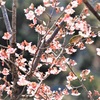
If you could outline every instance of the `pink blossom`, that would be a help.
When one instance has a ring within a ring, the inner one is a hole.
[[[76,49],[75,49],[71,46],[67,48],[65,48],[65,50],[67,54],[72,54],[76,52],[78,50]]]
[[[33,22],[34,26],[35,25],[37,24],[37,20],[36,17],[34,17]]]
[[[67,95],[69,95],[69,93],[67,89],[64,89],[62,92],[62,94]]]
[[[74,66],[78,64],[76,63],[75,60],[70,59],[67,63],[68,64],[73,67]]]
[[[4,91],[2,90],[7,86],[5,84],[1,84],[0,87],[0,91]]]
[[[71,72],[69,72],[69,76],[66,77],[68,81],[72,81],[77,79],[77,77]]]
[[[83,42],[79,42],[79,43],[75,45],[79,47],[77,48],[80,48],[80,50],[84,50],[86,47],[85,47]]]
[[[39,25],[39,24],[35,27],[35,31],[42,35],[45,35],[46,33],[46,27],[42,26],[44,25]]]
[[[35,17],[34,13],[31,9],[29,12],[25,14],[26,18],[26,19],[31,20],[33,20]]]
[[[34,10],[34,4],[32,2],[31,5],[30,4],[29,9]]]
[[[74,0],[74,1],[71,2],[71,4],[72,8],[76,8],[78,6],[78,2]]]
[[[5,35],[2,37],[2,38],[6,40],[9,40],[10,39],[12,35],[8,32],[7,32],[3,34]]]
[[[6,91],[8,95],[12,96],[12,90],[10,88],[12,87],[8,86],[10,87],[6,87],[5,91]]]
[[[48,49],[44,52],[46,53],[47,53],[47,54],[52,52],[52,49],[50,48],[46,48]]]
[[[72,7],[67,8],[65,9],[65,13],[71,15],[69,14],[73,14],[75,12]]]
[[[100,55],[100,48],[96,48],[97,54],[99,57]]]
[[[16,60],[16,65],[20,67],[25,67],[26,63],[24,62],[27,61],[25,57],[24,59],[22,55],[20,55]]]
[[[84,81],[86,80],[86,76],[89,75],[90,71],[89,69],[84,69],[86,70],[82,70],[81,74],[80,72],[80,78],[81,76]]]
[[[23,10],[25,11],[23,12],[28,13],[29,12],[29,8]]]
[[[16,49],[17,48],[13,48],[9,46],[8,47],[6,51],[7,54],[11,54],[15,53]]]
[[[47,57],[46,62],[50,64],[53,62],[53,58],[51,57]]]
[[[17,43],[17,47],[22,50],[24,50],[24,45],[23,45],[19,43]]]
[[[5,49],[1,49],[0,52],[0,59],[3,60],[8,58],[9,56],[6,52],[6,50]]]
[[[27,45],[27,49],[31,54],[35,54],[37,49],[36,45],[34,45],[30,46],[29,49]]]
[[[2,0],[0,2],[0,8],[1,6],[1,5],[5,5],[6,2]]]
[[[39,16],[44,12],[46,8],[40,5],[40,6],[37,7],[37,9],[35,9],[35,13]]]
[[[72,90],[73,88],[71,85],[70,81],[67,81],[67,85],[66,86],[68,90]]]
[[[55,40],[51,43],[50,44],[50,48],[53,50],[60,49],[61,47],[61,43],[60,45],[59,41],[55,41]]]
[[[30,82],[25,79],[25,76],[20,76],[20,77],[17,83],[18,85],[23,86],[28,85]]]
[[[48,70],[50,74],[57,74],[61,71],[59,70],[55,67],[51,68],[48,69],[50,70]]]
[[[53,4],[50,3],[50,0],[43,0],[44,6],[49,7]]]
[[[78,90],[72,90],[72,91],[71,95],[75,96],[79,96],[81,93],[78,92]]]
[[[98,37],[100,37],[100,31],[98,31]]]
[[[4,75],[9,75],[9,70],[7,68],[3,68],[2,73]]]
[[[92,44],[94,42],[91,38],[87,38],[85,43],[88,44]]]

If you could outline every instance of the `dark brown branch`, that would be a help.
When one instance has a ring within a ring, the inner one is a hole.
[[[12,78],[13,82],[12,95],[11,100],[17,100],[17,98],[20,93],[19,89],[20,89],[17,83],[18,81],[18,69],[15,65],[11,63],[11,64]],[[15,48],[16,46],[16,12],[17,6],[16,8],[17,4],[17,0],[12,0],[12,34],[11,43],[10,44],[12,48]],[[11,54],[10,56],[10,60],[14,63],[15,63],[15,58],[16,60],[15,54]]]
[[[56,28],[49,39],[46,41],[46,44],[49,44],[54,38],[57,34],[60,29],[64,26],[65,22],[63,20],[57,28],[56,26]]]
[[[13,0],[12,7],[12,35],[11,42],[11,46],[15,48],[16,42],[16,11],[17,1],[15,0]]]
[[[94,15],[100,22],[100,16],[99,15],[94,9],[91,5],[87,0],[83,0],[84,3],[87,7]]]

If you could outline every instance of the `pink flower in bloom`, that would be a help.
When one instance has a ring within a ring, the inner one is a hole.
[[[25,11],[23,12],[28,13],[29,12],[29,8],[23,10]]]
[[[0,2],[0,8],[1,6],[1,5],[5,5],[6,2],[2,0]]]
[[[57,74],[61,71],[59,70],[55,67],[51,68],[48,69],[50,70],[48,70],[50,74]]]
[[[71,47],[65,48],[65,50],[67,54],[72,54],[78,50],[76,49],[74,49],[73,46],[69,46]]]
[[[13,48],[9,46],[8,47],[6,51],[7,54],[11,54],[15,53],[16,49]]]
[[[50,48],[53,50],[60,49],[61,47],[61,43],[60,45],[59,41],[55,41],[55,40],[51,43],[50,44]]]
[[[100,48],[96,48],[97,54],[99,57],[100,55]]]
[[[10,39],[12,35],[8,32],[7,32],[3,34],[5,35],[2,37],[2,38],[6,40],[9,40]]]
[[[98,37],[100,37],[100,30],[98,33]]]
[[[72,8],[76,8],[78,6],[78,2],[76,1],[72,1],[71,4]]]
[[[46,29],[45,31],[46,28],[42,25],[38,25],[35,27],[35,31],[42,35],[46,34]]]
[[[50,48],[46,48],[48,49],[44,52],[46,53],[47,53],[47,54],[52,52],[52,49]]]
[[[25,40],[20,44],[21,43],[17,43],[17,47],[22,50],[25,50],[23,49],[28,50],[30,47],[31,49],[31,42],[29,43]]]
[[[29,94],[34,95],[34,91],[36,88],[38,84],[35,82],[30,82],[27,86],[27,94]]]
[[[29,12],[25,14],[26,18],[26,19],[31,20],[33,20],[35,17],[34,13],[31,9]]]
[[[69,76],[66,77],[68,81],[72,81],[77,79],[77,77],[71,72],[69,72]]]
[[[84,50],[86,47],[85,47],[83,42],[79,42],[79,43],[75,45],[79,47],[77,48],[80,48],[80,50]]]
[[[29,9],[34,10],[34,4],[32,2],[31,5],[30,4]]]
[[[0,87],[0,91],[4,91],[2,90],[7,86],[4,84],[2,85],[1,83]]]
[[[85,75],[87,75],[91,72],[90,71],[89,69],[86,69],[82,71],[80,75],[81,77]]]
[[[85,43],[88,44],[92,44],[94,42],[91,38],[87,38]]]
[[[86,80],[86,76],[89,75],[90,71],[89,69],[84,69],[86,70],[82,70],[81,74],[80,72],[80,78],[81,76],[84,81]]]
[[[67,85],[66,86],[68,90],[72,90],[73,88],[70,83],[70,81],[67,81]]]
[[[29,48],[26,49],[32,54],[36,54],[35,53],[37,49],[36,45],[33,45]]]
[[[25,48],[23,44],[17,43],[17,47],[22,50],[24,50],[24,48]]]
[[[66,62],[67,64],[73,67],[74,66],[78,64],[75,62],[76,61],[68,58],[67,57]]]
[[[40,5],[40,6],[37,7],[37,9],[35,9],[35,13],[39,16],[44,12],[46,8]]]
[[[8,58],[9,57],[5,50],[6,49],[1,49],[0,52],[0,59],[3,60]]]
[[[50,0],[43,0],[44,6],[49,7],[53,4],[50,3]]]
[[[30,82],[26,80],[24,75],[20,76],[20,77],[17,83],[18,85],[23,86],[28,85]]]
[[[50,64],[53,62],[53,57],[47,57],[46,62]]]
[[[16,60],[16,65],[19,67],[25,67],[26,64],[25,61],[28,61],[24,58],[23,57],[21,54]]]
[[[2,74],[5,75],[9,75],[9,70],[7,68],[3,68]]]
[[[67,95],[69,95],[69,93],[67,89],[64,89],[62,92],[62,94]]]
[[[81,93],[78,92],[78,90],[72,90],[72,91],[71,95],[75,96],[79,96]]]
[[[10,85],[9,87],[6,87],[5,91],[6,91],[8,95],[12,96],[12,90],[10,89]]]
[[[65,9],[65,13],[71,15],[69,14],[73,14],[75,12],[72,7],[68,7]]]

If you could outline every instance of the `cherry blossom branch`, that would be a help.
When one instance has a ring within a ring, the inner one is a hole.
[[[78,77],[74,71],[73,72],[72,65],[71,67],[68,63],[67,65],[68,67],[72,73],[76,76],[82,87],[82,88],[87,92],[85,93],[89,95],[89,99],[92,100],[94,100],[92,96],[92,95],[89,94],[89,92],[83,83]]]
[[[100,16],[94,9],[91,5],[92,4],[89,4],[88,0],[83,0],[84,3],[91,12],[93,13],[96,18],[100,21]]]
[[[56,27],[50,38],[46,41],[46,44],[49,44],[54,38],[57,34],[60,29],[64,26],[65,22],[63,21],[58,25],[60,26]]]

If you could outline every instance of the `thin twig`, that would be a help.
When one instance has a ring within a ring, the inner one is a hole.
[[[67,65],[71,72],[75,75],[82,86],[82,87],[86,92],[86,94],[88,94],[90,99],[90,100],[94,100],[92,96],[87,93],[89,92],[88,91],[87,89],[83,83],[78,77],[77,74],[73,71],[72,66],[71,67],[68,63]]]
[[[25,90],[26,86],[24,86],[23,89],[19,95],[16,99],[16,100],[20,100],[19,99],[22,95]]]
[[[100,22],[100,16],[94,9],[88,1],[89,0],[83,0],[84,3],[87,7],[93,14]]]
[[[5,49],[9,48],[5,46],[0,44],[0,47]]]

